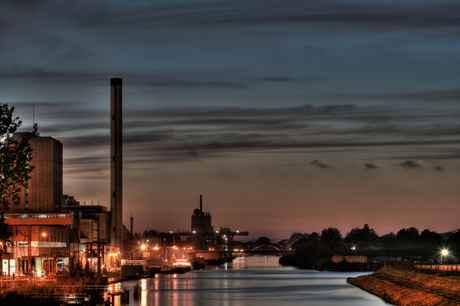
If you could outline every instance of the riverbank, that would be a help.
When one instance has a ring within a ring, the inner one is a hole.
[[[423,274],[412,271],[403,271],[390,268],[383,268],[372,274],[360,276],[355,278],[348,278],[347,282],[380,297],[387,302],[396,305],[412,305],[429,306],[433,305],[442,306],[460,305],[460,277],[429,275]]]
[[[338,262],[333,262],[331,257],[320,257],[312,259],[306,260],[303,259],[299,260],[293,255],[286,255],[279,258],[279,264],[283,266],[290,266],[302,269],[305,269],[321,271],[348,272],[371,272],[376,271],[383,267],[383,262],[352,263],[344,261]]]

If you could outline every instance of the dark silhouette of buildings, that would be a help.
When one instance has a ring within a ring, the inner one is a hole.
[[[202,195],[200,195],[200,208],[195,209],[191,218],[192,243],[197,249],[206,250],[210,247],[215,245],[216,240],[215,235],[212,224],[212,218],[210,212],[203,212]]]

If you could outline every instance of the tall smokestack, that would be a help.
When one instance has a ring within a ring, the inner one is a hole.
[[[133,217],[131,213],[130,222],[130,229],[131,235],[133,235],[134,237],[133,228]]]
[[[111,81],[111,158],[111,237],[111,243],[112,247],[116,247],[118,252],[122,252],[123,241],[122,230],[122,149],[122,78],[112,78]],[[123,258],[121,253],[120,258]]]
[[[200,195],[200,212],[202,212],[202,195]]]

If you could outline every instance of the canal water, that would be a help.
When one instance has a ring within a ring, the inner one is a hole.
[[[239,258],[225,265],[208,267],[204,270],[180,274],[167,275],[163,274],[155,277],[128,281],[121,283],[110,285],[109,290],[116,291],[123,287],[129,290],[129,303],[121,303],[119,298],[114,297],[114,305],[144,305],[195,306],[210,306],[220,305],[224,306],[263,305],[313,305],[317,306],[336,305],[364,306],[391,305],[384,302],[379,298],[345,282],[348,277],[354,277],[367,273],[323,272],[296,269],[291,267],[283,267],[278,264],[279,257],[273,256],[253,256]],[[133,288],[136,284],[142,289],[138,298],[134,299]]]

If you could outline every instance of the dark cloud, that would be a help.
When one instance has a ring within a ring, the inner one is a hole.
[[[326,164],[317,160],[315,160],[310,163],[310,164],[324,169],[331,168],[332,166],[328,164]]]
[[[444,168],[440,166],[435,166],[434,169],[438,171],[444,171]]]
[[[379,168],[377,165],[369,163],[364,163],[364,167],[367,169],[375,169]]]
[[[110,137],[108,132],[107,135],[97,135],[93,134],[83,135],[79,135],[78,137],[74,135],[68,137],[64,137],[57,139],[62,142],[66,149],[80,149],[84,150],[86,148],[91,148],[95,149],[97,147],[108,147],[110,144]]]
[[[408,160],[404,162],[399,164],[399,166],[406,168],[411,168],[411,169],[415,168],[419,168],[420,166],[420,165],[413,161],[409,160]]]
[[[86,178],[100,178],[107,179],[109,164],[109,153],[105,156],[97,156],[88,153],[82,156],[74,157],[67,157],[65,160],[65,165],[64,169],[66,177],[68,175],[74,177],[80,176]]]
[[[241,89],[246,88],[247,84],[236,82],[213,80],[202,76],[198,77],[191,74],[181,73],[174,75],[169,74],[153,73],[148,75],[123,73],[124,79],[128,81],[129,86],[147,88],[187,88],[226,88]],[[25,68],[13,73],[0,73],[0,80],[30,79],[36,84],[48,84],[51,82],[55,84],[75,85],[74,89],[77,90],[84,87],[87,91],[88,86],[95,88],[100,88],[108,84],[108,80],[113,77],[114,74],[102,73],[59,72],[42,69],[33,70]]]
[[[219,154],[251,150],[275,150],[298,149],[308,150],[323,148],[340,149],[345,152],[360,147],[394,147],[460,144],[457,131],[458,125],[433,125],[428,122],[426,127],[422,128],[424,121],[411,126],[409,118],[405,117],[405,125],[400,125],[393,117],[405,116],[392,109],[383,110],[379,107],[345,104],[309,105],[278,107],[201,107],[141,108],[137,110],[130,108],[124,113],[124,142],[127,148],[132,147],[132,154],[137,155],[144,149],[154,155],[173,154],[170,156],[184,159],[183,155],[196,156],[195,153],[204,154]],[[50,135],[59,139],[67,149],[91,150],[109,145],[109,104],[107,100],[107,110],[91,109],[91,103],[59,102],[20,102],[19,107],[31,109],[33,105],[40,105],[35,110],[40,113],[38,123],[43,136]],[[435,159],[435,157],[446,159],[458,158],[458,153],[448,154],[445,150],[438,153],[425,153],[420,156],[408,156],[403,158],[412,159]],[[371,119],[378,116],[388,118],[388,123],[370,125]],[[372,164],[364,164],[368,169],[372,169]]]
[[[5,26],[9,25],[14,26],[18,21],[13,18],[4,18],[10,14],[14,16],[20,12],[27,16],[24,12],[35,13],[43,20],[48,19],[51,27],[56,22],[79,28],[106,29],[112,29],[116,32],[125,31],[129,32],[135,29],[174,27],[181,26],[188,28],[192,26],[211,28],[217,27],[240,26],[285,25],[310,26],[315,24],[314,31],[334,31],[341,32],[345,30],[362,31],[375,30],[379,31],[406,28],[416,28],[427,29],[449,27],[458,25],[457,14],[460,8],[459,4],[447,1],[420,4],[416,3],[412,4],[395,2],[389,3],[353,1],[341,2],[332,2],[327,5],[320,5],[312,1],[290,1],[288,6],[283,0],[273,1],[268,5],[263,1],[244,1],[212,2],[191,1],[186,3],[170,3],[161,1],[127,6],[99,2],[83,1],[65,5],[57,1],[49,1],[36,3],[26,2],[21,6],[11,5],[4,5],[3,22]]]
[[[190,76],[185,75],[181,76],[179,74],[175,76],[167,75],[160,75],[156,76],[154,75],[138,77],[130,77],[131,84],[133,85],[145,87],[180,87],[219,87],[242,88],[246,87],[243,83],[219,81],[206,79],[202,77]]]
[[[338,99],[355,101],[358,100],[395,100],[399,101],[403,100],[406,101],[410,100],[423,101],[458,101],[460,98],[460,90],[456,89],[447,89],[449,90],[427,91],[412,92],[393,94],[340,94],[330,95],[330,97]]]
[[[430,153],[425,152],[421,152],[415,153],[411,155],[404,155],[396,156],[391,159],[405,159],[428,160],[456,160],[460,159],[460,155],[458,151],[454,148],[450,148],[450,146],[446,146],[445,148],[438,148],[432,152]]]
[[[279,77],[269,77],[259,78],[258,80],[262,81],[273,82],[285,82],[292,81],[293,79],[289,77],[281,76],[277,76]]]
[[[456,20],[456,13],[460,8],[458,4],[450,2],[444,2],[427,4],[387,3],[354,1],[330,3],[326,6],[308,1],[291,1],[289,7],[282,1],[272,1],[270,7],[261,2],[257,6],[257,1],[249,3],[244,1],[235,1],[225,4],[232,6],[232,10],[225,9],[224,5],[218,4],[207,6],[205,13],[197,15],[194,21],[189,18],[183,18],[185,24],[202,25],[206,26],[241,25],[283,24],[312,25],[337,25],[336,31],[343,31],[345,27],[360,31],[372,29],[381,31],[386,29],[391,30],[403,27],[421,28],[444,27],[452,27],[452,20]],[[330,27],[319,28],[315,26],[315,30],[331,30]]]

